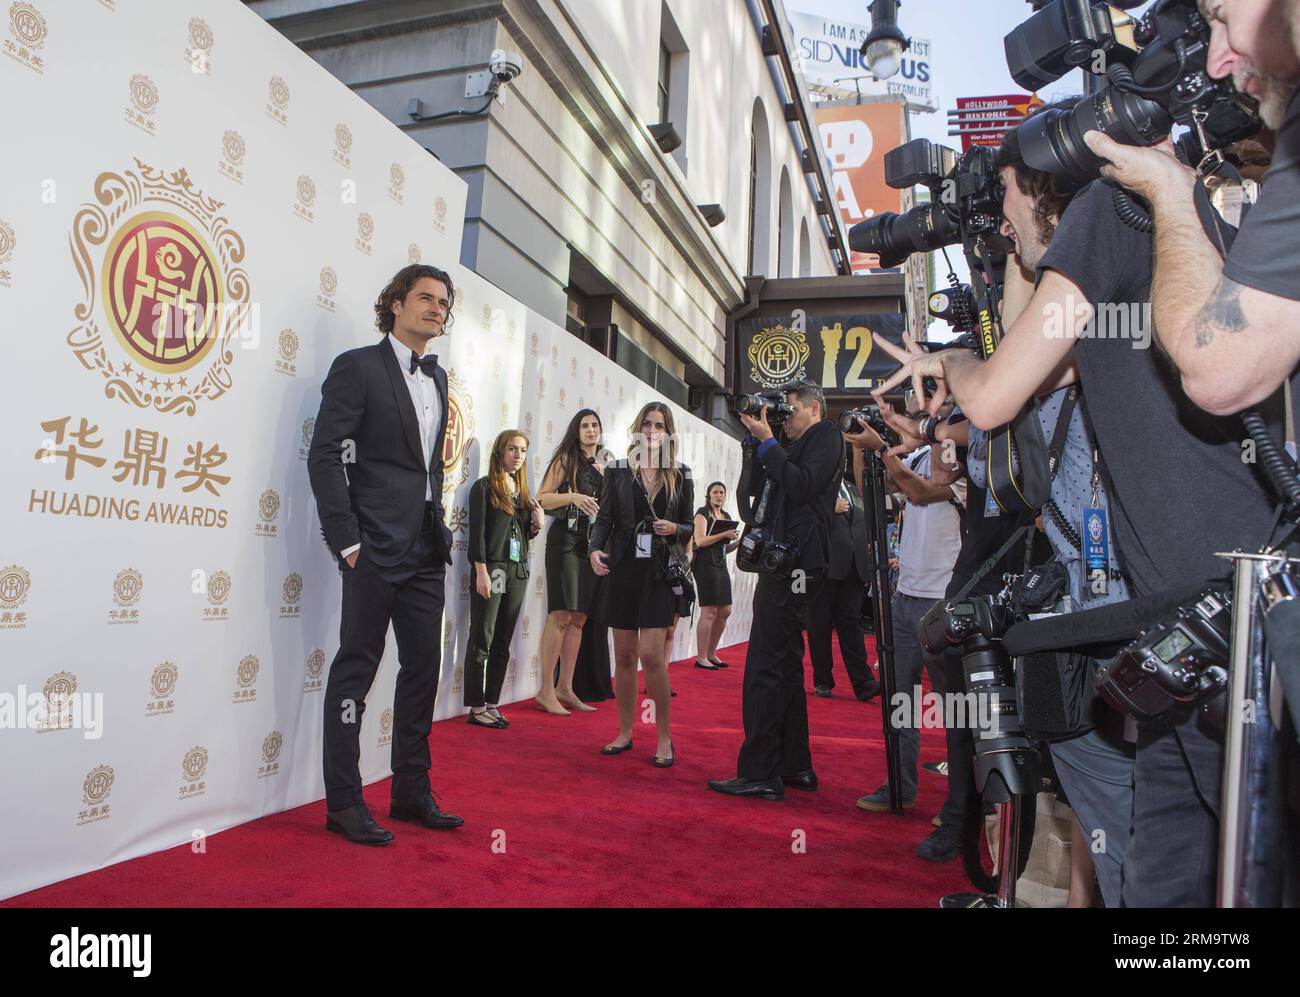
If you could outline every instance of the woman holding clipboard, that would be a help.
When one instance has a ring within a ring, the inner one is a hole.
[[[710,670],[728,667],[715,656],[717,647],[732,611],[731,583],[725,555],[736,548],[738,541],[738,522],[723,510],[727,490],[722,482],[714,482],[707,488],[705,505],[696,511],[694,518],[694,543],[696,551],[693,563],[693,572],[697,584],[700,614],[697,630],[697,656],[694,667]]]

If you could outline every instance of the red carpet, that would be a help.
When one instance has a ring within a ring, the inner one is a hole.
[[[936,866],[913,856],[944,799],[946,780],[922,769],[917,806],[902,816],[861,812],[854,800],[885,781],[880,699],[864,705],[855,700],[839,663],[833,699],[808,698],[814,763],[822,784],[815,794],[788,790],[784,802],[737,800],[707,790],[707,778],[732,776],[741,739],[740,694],[745,644],[720,654],[732,667],[715,672],[692,668],[690,661],[673,665],[673,733],[678,762],[669,770],[653,769],[654,730],[637,726],[634,751],[610,758],[597,753],[617,732],[613,701],[601,703],[597,713],[552,718],[522,703],[504,709],[513,726],[503,731],[475,729],[459,719],[436,723],[432,737],[434,783],[444,809],[466,818],[463,830],[439,833],[387,819],[388,780],[368,787],[364,796],[379,821],[397,835],[394,845],[378,849],[359,847],[324,831],[324,801],[242,825],[209,838],[206,854],[196,855],[185,845],[84,875],[5,901],[2,906],[591,906],[934,906],[944,893],[968,888],[958,860]],[[944,758],[943,731],[923,731],[921,761]],[[799,830],[807,852],[793,851]]]

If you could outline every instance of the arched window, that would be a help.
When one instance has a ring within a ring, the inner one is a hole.
[[[770,268],[771,218],[771,146],[766,114],[761,100],[756,100],[753,108],[751,135],[750,206],[749,218],[748,261],[749,273],[753,275],[767,275]]]
[[[811,277],[812,262],[811,257],[811,245],[807,221],[805,217],[800,224],[799,253],[799,277]]]
[[[783,165],[780,178],[778,205],[778,265],[777,274],[779,278],[792,277],[794,273],[794,230],[791,185],[788,168]]]

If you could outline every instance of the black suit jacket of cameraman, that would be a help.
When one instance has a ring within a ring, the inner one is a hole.
[[[366,557],[378,567],[396,568],[419,556],[421,533],[425,525],[427,487],[431,487],[434,536],[440,547],[436,556],[451,564],[452,534],[443,522],[442,493],[444,472],[442,455],[448,416],[447,373],[438,366],[434,378],[441,404],[441,416],[429,466],[424,464],[417,414],[393,348],[386,335],[377,344],[348,351],[336,358],[322,386],[322,400],[308,457],[308,469],[325,540],[336,560],[342,551],[364,541]],[[350,441],[350,454],[343,453]]]
[[[824,578],[829,564],[828,533],[845,461],[845,442],[836,422],[824,419],[810,426],[798,439],[783,447],[779,442],[745,463],[738,490],[740,513],[745,523],[752,523],[765,480],[770,479],[776,484],[765,519],[776,539],[797,538],[801,546],[799,566],[810,578]]]
[[[867,535],[864,503],[854,485],[846,479],[843,489],[848,492],[850,508],[846,513],[833,513],[829,528],[829,559],[828,578],[832,580],[845,580],[852,576],[864,583],[870,580],[867,546]]]
[[[589,549],[606,551],[609,556],[608,564],[611,569],[621,561],[625,553],[631,549],[633,537],[640,523],[635,514],[634,490],[641,487],[634,479],[632,468],[625,458],[607,466],[603,479],[599,502],[600,510],[589,534]],[[688,466],[680,463],[681,481],[674,506],[670,507],[665,518],[677,524],[675,541],[684,545],[692,538],[694,527],[694,510],[693,487]]]

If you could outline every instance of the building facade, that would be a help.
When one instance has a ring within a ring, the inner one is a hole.
[[[747,303],[747,277],[821,277],[848,273],[843,226],[833,208],[829,177],[806,92],[791,67],[790,32],[779,0],[281,0],[246,0],[248,6],[469,183],[461,262],[686,407],[718,425],[729,422],[723,398],[735,386],[727,319]]]

